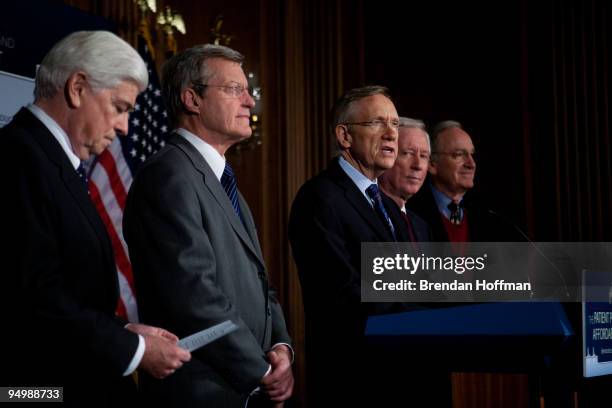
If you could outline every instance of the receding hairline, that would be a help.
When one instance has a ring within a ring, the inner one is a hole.
[[[206,59],[205,63],[210,72],[209,80],[219,74],[219,72],[217,64],[224,63],[236,64],[248,82],[248,79],[244,70],[243,64],[241,61],[237,61],[223,56],[214,56]]]
[[[448,127],[439,131],[437,134],[437,138],[439,138],[444,135],[451,135],[449,136],[443,136],[445,137],[449,137],[453,138],[460,134],[464,134],[468,136],[471,140],[471,137],[467,131],[463,128],[462,127],[452,126],[453,127]]]
[[[410,126],[400,126],[398,129],[398,133],[401,137],[402,133],[402,131],[406,131],[413,130],[419,131],[420,134],[427,139],[428,139],[428,133],[423,129],[418,127]]]
[[[421,133],[425,139],[428,148],[431,153],[431,139],[429,133],[427,132],[425,123],[421,120],[403,116],[399,116],[399,121],[400,125],[398,129],[398,140],[402,133],[402,129],[416,129],[421,131]]]
[[[472,138],[466,130],[461,127],[453,126],[444,129],[440,131],[437,135],[435,145],[437,149],[441,149],[441,144],[447,145],[458,138],[462,135],[465,135],[474,148],[474,143]],[[434,154],[432,151],[432,157]]]
[[[365,96],[350,102],[345,112],[346,120],[351,121],[355,120],[354,117],[355,113],[358,108],[362,109],[367,107],[368,105],[363,103],[369,98],[382,97],[390,102],[395,107],[394,103],[391,97],[382,93]]]

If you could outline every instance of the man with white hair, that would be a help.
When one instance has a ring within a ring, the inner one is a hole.
[[[147,68],[137,52],[127,43],[112,33],[101,31],[74,32],[56,44],[43,59],[36,78],[34,103],[22,108],[10,123],[0,130],[0,138],[5,154],[0,170],[4,195],[2,201],[3,231],[9,239],[3,248],[3,322],[11,330],[4,333],[2,385],[25,386],[62,386],[64,403],[70,406],[116,406],[135,396],[131,375],[138,366],[160,379],[172,373],[190,358],[190,353],[177,346],[177,337],[162,328],[122,322],[114,315],[119,292],[112,246],[103,223],[88,195],[87,188],[80,173],[81,161],[101,152],[111,144],[117,133],[127,134],[129,112],[134,108],[136,97],[148,84]]]
[[[406,201],[412,196],[418,192],[426,178],[431,149],[429,136],[425,129],[425,125],[422,121],[405,117],[400,117],[398,133],[398,154],[394,165],[391,169],[384,172],[378,179],[381,188],[397,205],[401,211],[413,241],[417,241],[412,221],[417,215],[406,209]]]

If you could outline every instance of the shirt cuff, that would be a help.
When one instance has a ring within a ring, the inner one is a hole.
[[[282,343],[277,343],[272,346],[271,350],[278,346],[282,345],[287,346],[291,353],[291,364],[293,364],[295,355],[294,356],[294,351],[292,347],[288,343],[284,343],[280,342]],[[260,391],[260,387],[258,386],[249,394],[252,395],[257,395]],[[265,378],[268,375],[270,374],[272,367],[273,366],[269,365],[267,370],[263,377],[261,378]]]
[[[273,349],[278,346],[282,345],[287,346],[291,353],[291,364],[293,364],[295,356],[292,346],[287,343],[286,343],[280,342],[282,343],[277,343],[273,345],[271,349]]]
[[[260,390],[260,387],[259,386],[255,388],[249,395],[255,395],[259,394]],[[273,366],[269,365],[267,370],[266,372],[262,378],[264,378],[268,375],[270,374],[272,367]]]
[[[138,334],[139,343],[136,351],[130,363],[127,368],[123,374],[123,376],[127,376],[132,374],[136,369],[139,365],[143,357],[145,350],[145,343],[144,339],[142,335]]]

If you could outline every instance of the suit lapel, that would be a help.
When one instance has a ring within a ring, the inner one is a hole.
[[[393,225],[395,226],[395,232],[397,241],[405,241],[403,242],[411,241],[410,236],[408,229],[410,228],[406,223],[402,216],[400,208],[397,205],[391,198],[382,192],[381,193],[383,202]]]
[[[57,166],[60,178],[66,188],[85,216],[98,238],[108,259],[112,259],[113,255],[108,236],[105,227],[90,198],[86,190],[83,186],[83,182],[72,165],[62,148],[54,137],[46,127],[28,110],[24,108],[18,113],[18,118],[22,126],[26,127],[35,138],[47,155],[50,161]]]
[[[344,191],[345,196],[347,200],[368,225],[375,231],[381,241],[395,241],[388,229],[379,218],[373,208],[361,192],[347,174],[343,171],[338,162],[337,158],[329,165],[330,176]]]
[[[173,144],[184,152],[189,158],[195,169],[203,175],[205,185],[222,209],[230,223],[234,231],[245,245],[256,257],[263,268],[264,263],[260,252],[256,248],[253,242],[257,239],[252,237],[247,231],[244,225],[235,211],[229,198],[219,181],[206,161],[193,145],[182,137],[174,133],[167,143]],[[240,206],[243,211],[243,216],[247,217],[246,204],[239,193]]]
[[[239,190],[238,193],[238,198],[243,217],[246,224],[246,230],[250,237],[255,250],[260,260],[262,260],[262,267],[263,265],[263,256],[257,235],[257,230],[251,213],[247,203]]]
[[[60,175],[67,189],[83,212],[101,242],[108,243],[108,236],[104,225],[91,199],[83,185],[83,181],[79,177],[75,170],[71,168],[62,168]],[[104,245],[106,251],[111,253],[108,245]]]
[[[422,187],[428,189],[424,191],[425,207],[429,214],[429,219],[431,220],[430,227],[434,232],[435,236],[444,237],[444,241],[448,241],[448,234],[444,226],[443,219],[444,215],[440,213],[436,202],[430,187],[432,186],[426,185]]]

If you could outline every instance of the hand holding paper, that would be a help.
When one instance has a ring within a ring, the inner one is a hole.
[[[215,340],[228,334],[236,330],[238,326],[229,320],[227,320],[221,323],[193,334],[182,339],[177,344],[184,349],[190,352],[194,351],[210,343]]]

